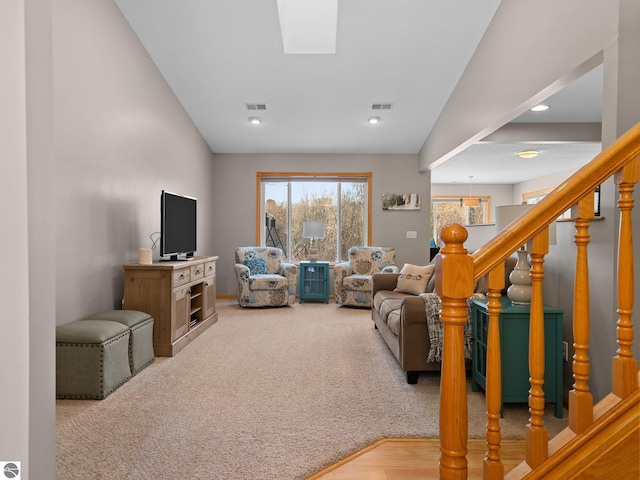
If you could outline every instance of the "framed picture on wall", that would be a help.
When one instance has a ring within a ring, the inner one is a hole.
[[[382,209],[386,211],[416,211],[421,209],[421,195],[416,193],[391,193],[389,194],[383,194],[382,199]]]

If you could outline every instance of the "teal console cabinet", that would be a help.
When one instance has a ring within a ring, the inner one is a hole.
[[[328,303],[329,293],[328,286],[329,270],[330,266],[329,262],[317,262],[301,261],[299,270],[300,274],[299,283],[299,300],[302,304],[304,299],[317,299],[324,300],[325,303]]]
[[[529,348],[529,324],[530,310],[529,306],[514,305],[504,296],[501,300],[502,310],[499,318],[502,373],[502,395],[501,410],[504,403],[527,403],[530,391],[528,354]],[[544,307],[545,360],[544,385],[545,402],[555,404],[555,416],[559,418],[563,416],[562,394],[563,389],[562,364],[562,310],[554,308]],[[486,389],[486,369],[489,316],[487,309],[487,299],[473,299],[471,306],[473,339],[472,364],[472,390]]]

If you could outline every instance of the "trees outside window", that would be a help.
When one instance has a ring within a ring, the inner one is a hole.
[[[260,234],[260,245],[281,247],[290,261],[295,262],[308,259],[310,240],[302,237],[304,221],[319,221],[325,224],[325,238],[317,240],[318,260],[336,262],[346,260],[348,248],[355,245],[367,245],[369,240],[369,228],[370,172],[358,174],[293,174],[259,173],[262,206]]]
[[[439,246],[441,245],[440,236],[441,232],[444,227],[455,223],[463,225],[468,225],[489,223],[489,197],[480,197],[480,205],[476,207],[464,207],[462,206],[460,197],[439,197],[431,197],[431,220],[430,229],[431,235]]]

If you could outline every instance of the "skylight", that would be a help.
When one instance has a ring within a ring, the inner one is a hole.
[[[336,46],[338,0],[277,0],[278,9],[283,45],[285,54],[336,54]]]

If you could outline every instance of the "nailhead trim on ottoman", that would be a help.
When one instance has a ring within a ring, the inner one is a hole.
[[[120,323],[127,326],[130,330],[129,349],[129,362],[132,375],[135,375],[152,363],[154,361],[153,338],[153,325],[154,319],[148,314],[143,312],[132,310],[112,310],[90,315],[83,320],[106,320]]]
[[[90,320],[73,322],[56,327],[56,397],[71,399],[103,399],[127,381],[131,376],[128,358],[129,330],[126,326],[119,323],[101,320]]]

